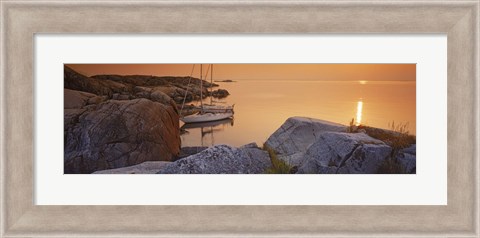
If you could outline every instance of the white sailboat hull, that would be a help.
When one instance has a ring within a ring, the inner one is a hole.
[[[182,129],[186,129],[201,128],[214,127],[222,125],[226,125],[228,124],[233,125],[233,119],[231,118],[226,118],[228,119],[224,119],[215,121],[204,122],[190,123],[186,123],[180,128]]]
[[[233,114],[232,112],[226,112],[222,113],[208,113],[192,115],[186,116],[179,119],[185,123],[192,123],[205,122],[221,120],[223,119],[230,118],[234,115]]]
[[[203,106],[203,110],[204,112],[219,113],[229,112],[233,113],[233,106],[214,105],[213,105],[205,105]]]

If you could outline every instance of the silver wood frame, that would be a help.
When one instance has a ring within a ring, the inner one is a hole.
[[[2,0],[1,5],[1,134],[1,235],[5,237],[100,236],[278,236],[458,236],[478,237],[479,233],[479,155],[479,1],[226,1],[15,1]],[[448,38],[448,127],[438,130],[448,130],[448,206],[37,206],[33,205],[34,117],[33,41],[35,33],[446,33]]]

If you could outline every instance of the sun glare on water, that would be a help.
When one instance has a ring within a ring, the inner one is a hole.
[[[362,117],[362,113],[363,103],[361,100],[357,102],[357,109],[356,120],[356,124],[357,126],[361,124]]]

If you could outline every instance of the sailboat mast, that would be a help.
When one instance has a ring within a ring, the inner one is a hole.
[[[211,77],[210,92],[210,105],[212,105],[212,100],[213,96],[212,95],[213,79],[213,64],[211,64]]]
[[[202,77],[203,73],[203,64],[201,64],[200,67],[200,98],[201,106],[201,110],[202,114],[204,112],[203,103],[203,81]]]

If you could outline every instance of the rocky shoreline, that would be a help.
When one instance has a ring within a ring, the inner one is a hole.
[[[64,88],[74,90],[91,93],[96,95],[105,97],[106,99],[123,100],[129,100],[139,98],[155,99],[157,97],[162,97],[166,95],[172,99],[176,104],[182,104],[185,97],[185,102],[188,103],[200,99],[201,94],[199,89],[200,79],[192,77],[174,77],[170,76],[160,77],[156,76],[136,75],[121,76],[119,75],[98,75],[87,77],[64,65]],[[209,88],[217,87],[220,85],[203,80],[203,98],[210,96],[221,98],[228,96],[229,92],[223,89],[219,89],[210,91]],[[190,81],[190,86],[186,87]]]
[[[120,172],[118,173],[177,174],[264,174],[275,165],[274,159],[284,163],[290,169],[285,173],[308,174],[363,174],[396,173],[416,174],[416,145],[412,144],[407,147],[392,153],[394,149],[387,143],[369,136],[365,131],[353,132],[347,132],[347,126],[315,119],[299,117],[291,117],[282,126],[269,137],[262,148],[253,143],[238,147],[226,145],[218,145],[207,148],[198,153],[185,157],[173,162],[159,162],[144,164],[129,167],[122,170],[108,170],[94,172],[99,174]],[[276,155],[276,159],[272,157],[266,148],[270,148]],[[151,169],[153,165],[156,169]]]
[[[218,145],[210,147],[181,147],[179,124],[179,104],[183,102],[188,77],[171,77],[102,75],[86,77],[65,66],[64,74],[64,172],[68,174],[72,173],[123,174],[253,174],[276,173],[318,174],[365,174],[388,173],[416,173],[416,143],[414,137],[376,128],[355,128],[322,120],[300,117],[289,118],[260,146],[254,143],[238,147],[226,145]],[[187,102],[200,99],[200,90],[188,92]],[[211,92],[214,97],[228,96],[228,91],[221,89]],[[214,87],[219,85],[203,82],[208,87]],[[192,83],[200,83],[199,79],[192,79]],[[202,94],[208,96],[210,92],[206,89]],[[187,105],[186,110],[196,110]]]
[[[179,124],[179,108],[184,99],[189,77],[174,77],[99,75],[91,77],[87,77],[65,66],[64,71],[64,173],[90,173],[101,170],[125,167],[139,164],[146,161],[173,161],[181,156]],[[189,102],[200,99],[200,90],[193,87],[189,89],[185,102]],[[210,91],[206,88],[219,86],[205,81],[203,93],[204,97],[210,96]],[[221,89],[212,91],[213,97],[223,97],[228,95],[228,91]],[[185,108],[185,113],[192,113],[196,110],[194,106],[188,104]],[[200,84],[200,79],[192,78],[191,84],[196,85]]]

